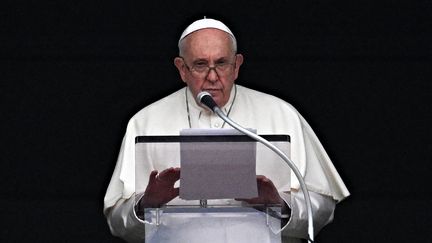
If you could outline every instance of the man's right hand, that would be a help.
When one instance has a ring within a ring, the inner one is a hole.
[[[171,168],[166,169],[159,173],[155,170],[151,172],[149,178],[149,182],[143,196],[140,201],[139,205],[141,208],[156,208],[162,205],[167,203],[179,195],[179,188],[174,188],[174,185],[180,177],[180,168],[175,168],[171,167]]]

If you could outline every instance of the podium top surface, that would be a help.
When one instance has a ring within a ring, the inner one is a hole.
[[[172,143],[203,142],[255,142],[255,140],[245,135],[181,135],[177,136],[173,135],[167,135],[157,136],[151,135],[153,136],[136,136],[135,143]],[[285,134],[273,134],[269,135],[259,135],[270,142],[290,142],[290,136]]]

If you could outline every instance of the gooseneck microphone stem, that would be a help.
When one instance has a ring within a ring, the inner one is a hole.
[[[222,111],[216,104],[211,96],[208,92],[200,92],[197,96],[198,101],[205,105],[209,108],[222,119],[231,126],[242,133],[263,144],[280,156],[288,165],[292,170],[296,176],[300,184],[300,187],[304,195],[307,210],[308,222],[308,242],[314,242],[313,216],[311,203],[310,196],[305,183],[301,174],[298,169],[288,156],[270,142],[258,135],[249,131],[238,124],[225,115]]]

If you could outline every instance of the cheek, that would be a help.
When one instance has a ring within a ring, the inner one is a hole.
[[[202,82],[195,80],[194,81],[190,81],[186,82],[189,88],[195,97],[202,89]]]
[[[222,83],[224,87],[225,92],[226,91],[230,91],[230,90],[234,83],[234,77],[229,77],[227,78],[222,80]]]

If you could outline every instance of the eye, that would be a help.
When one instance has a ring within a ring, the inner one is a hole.
[[[215,63],[216,68],[220,71],[224,71],[229,67],[229,63],[227,61],[223,60],[219,61]]]
[[[194,64],[193,69],[198,72],[202,72],[206,71],[206,70],[208,67],[208,63],[206,62],[198,62]]]
[[[194,66],[197,68],[202,68],[207,66],[209,65],[205,62],[197,62],[199,63],[195,63]]]
[[[215,62],[215,66],[217,66],[222,67],[227,65],[228,64],[230,63],[224,58],[222,58],[220,59]]]

